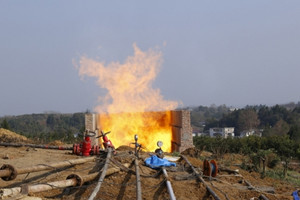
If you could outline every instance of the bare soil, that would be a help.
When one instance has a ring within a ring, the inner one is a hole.
[[[216,192],[220,199],[229,199],[233,200],[242,199],[257,199],[262,194],[271,200],[293,200],[291,193],[299,188],[282,180],[277,180],[266,177],[262,179],[259,173],[254,172],[250,173],[234,165],[242,160],[241,155],[227,154],[222,161],[215,160],[221,165],[224,163],[224,159],[228,159],[227,167],[234,170],[239,169],[239,175],[235,176],[226,172],[220,172],[217,176],[215,180],[210,181],[205,176],[204,179],[210,188]],[[53,163],[66,160],[82,158],[81,156],[73,155],[71,151],[42,149],[22,147],[8,147],[0,146],[0,167],[4,164],[11,164],[16,168],[29,167],[35,165]],[[11,181],[0,180],[0,188],[11,188],[20,186],[27,184],[49,183],[54,181],[65,180],[67,176],[74,173],[84,175],[100,171],[105,161],[105,153],[97,157],[96,162],[91,162],[62,169],[55,169],[48,171],[37,172],[18,175],[16,179]],[[167,168],[168,173],[176,198],[181,200],[200,199],[204,200],[213,198],[207,191],[204,185],[195,178],[194,179],[189,166],[183,160],[179,160],[176,167]],[[106,177],[96,198],[104,200],[119,199],[136,199],[136,178],[134,174],[125,170],[124,170]],[[165,183],[163,175],[156,170],[150,168],[145,165],[143,159],[149,156],[149,152],[141,152],[139,163],[141,177],[142,195],[142,199],[170,199]],[[68,199],[83,200],[88,199],[97,184],[98,177],[96,180],[83,184],[81,187],[59,188],[50,191],[31,194],[28,196],[48,200]],[[134,157],[134,149],[124,146],[117,149],[117,153],[113,156],[113,160],[117,161],[123,164],[127,163],[131,164],[129,168],[136,171],[133,163]],[[200,172],[204,162],[197,157],[201,156],[210,155],[210,154],[191,149],[185,152],[185,155],[193,165]],[[274,194],[262,191],[265,188],[273,188],[275,192]],[[184,177],[190,175],[190,178],[186,180],[177,180],[176,177],[180,176]],[[251,190],[246,185],[245,180],[253,185],[255,188]],[[110,167],[115,166],[111,161]],[[228,163],[233,164],[228,167]]]

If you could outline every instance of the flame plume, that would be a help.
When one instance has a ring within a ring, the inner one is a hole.
[[[127,58],[124,63],[112,62],[106,65],[102,62],[99,62],[84,56],[80,58],[79,75],[83,76],[97,77],[97,84],[102,88],[107,89],[107,94],[99,98],[100,102],[94,111],[101,114],[99,120],[100,128],[104,131],[111,131],[109,137],[115,146],[126,145],[133,142],[133,138],[134,134],[138,134],[139,138],[139,142],[149,150],[153,151],[156,147],[156,141],[161,140],[164,144],[163,149],[166,151],[171,151],[172,131],[170,125],[171,116],[169,111],[177,108],[178,102],[164,100],[159,89],[152,88],[152,84],[158,74],[162,61],[162,53],[151,49],[144,52],[134,44],[134,55]]]

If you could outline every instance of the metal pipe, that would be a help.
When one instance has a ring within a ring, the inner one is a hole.
[[[269,200],[265,195],[261,194],[259,197],[260,200]]]
[[[73,150],[73,147],[69,147],[57,146],[41,145],[29,144],[25,144],[9,143],[0,143],[0,146],[4,146],[17,147],[28,147],[37,148],[50,149],[65,150]]]
[[[138,157],[135,158],[135,162],[136,178],[137,185],[136,190],[136,199],[138,200],[142,200],[142,196],[141,183],[139,170]]]
[[[169,178],[166,170],[165,167],[162,167],[162,170],[164,175],[166,179],[166,183],[167,187],[170,197],[171,200],[176,200],[176,198],[174,194],[173,189],[171,185],[171,181],[170,183]]]
[[[100,177],[98,181],[98,183],[94,190],[90,196],[88,200],[93,200],[95,198],[101,187],[101,185],[106,175],[106,172],[110,161],[112,150],[112,148],[108,148],[108,153],[106,159],[105,164],[103,168],[103,170]]]
[[[85,158],[75,159],[63,161],[55,163],[49,164],[40,164],[35,166],[23,168],[17,169],[18,174],[24,174],[30,172],[34,172],[46,170],[50,170],[54,168],[60,168],[68,166],[71,166],[79,164],[83,164],[83,163],[95,161],[96,157],[87,157]]]
[[[185,156],[181,155],[181,156],[185,161],[185,162],[189,164],[197,178],[204,184],[208,192],[213,196],[215,200],[220,200],[220,199],[216,193],[210,188],[201,176],[195,169],[189,161]]]
[[[12,197],[21,193],[21,192],[24,193],[25,192],[21,190],[27,190],[27,193],[34,193],[46,191],[54,189],[61,189],[72,186],[80,186],[84,183],[93,180],[99,176],[99,175],[98,171],[97,173],[93,173],[88,175],[82,176],[75,174],[70,174],[67,178],[67,180],[66,180],[51,182],[43,184],[31,185],[27,185],[27,187],[22,187],[6,188],[0,189],[0,198],[8,197],[8,196]],[[106,175],[107,176],[120,171],[120,168],[116,167],[112,167],[107,170]],[[127,167],[130,165],[127,163],[123,165]]]
[[[4,170],[0,170],[0,177],[9,177],[11,174],[11,170],[7,169],[2,169]]]
[[[19,187],[3,189],[0,190],[0,197],[14,196],[19,194],[24,191],[22,190],[27,190],[28,193],[33,193],[46,191],[59,188],[64,188],[72,186],[76,186],[78,181],[77,180],[76,178],[72,178],[70,179],[65,180],[61,181],[51,182],[45,184],[29,185],[26,187]]]
[[[17,175],[22,174],[47,170],[56,169],[54,168],[59,168],[81,164],[88,162],[95,161],[96,158],[94,157],[88,157],[86,158],[75,159],[49,164],[41,164],[29,167],[21,168],[16,168],[10,165],[3,165],[0,169],[0,176],[3,180],[7,181],[15,179]]]
[[[136,179],[136,198],[137,200],[141,200],[142,198],[141,183],[139,169],[139,163],[138,161],[139,157],[138,153],[139,153],[138,147],[139,148],[142,146],[137,142],[138,140],[138,136],[136,133],[134,136],[135,144],[134,142],[135,146],[135,163]]]

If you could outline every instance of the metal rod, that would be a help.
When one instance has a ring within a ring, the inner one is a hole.
[[[171,181],[170,183],[169,178],[166,170],[165,167],[162,167],[162,170],[164,175],[166,179],[166,183],[167,187],[170,197],[171,200],[176,200],[176,198],[174,194],[173,189],[171,185]]]
[[[96,158],[94,157],[86,157],[88,158],[84,158],[68,160],[60,162],[47,164],[41,164],[29,167],[21,168],[16,168],[10,165],[3,165],[1,168],[0,173],[0,177],[7,181],[15,179],[17,175],[29,173],[34,172],[49,170],[57,168],[59,168],[81,164],[88,162],[95,161]]]
[[[4,146],[19,147],[28,147],[37,148],[50,149],[65,150],[73,150],[73,147],[69,147],[57,146],[41,145],[29,144],[25,144],[9,143],[0,143],[0,146]]]
[[[208,192],[213,196],[215,200],[220,200],[220,199],[216,193],[210,188],[201,176],[195,169],[189,161],[185,156],[181,155],[181,156],[186,162],[187,163],[189,164],[192,169],[194,173],[197,177],[205,186]]]
[[[138,157],[135,158],[135,162],[136,178],[137,185],[136,190],[136,199],[138,200],[142,200],[142,196],[141,183],[139,170]]]
[[[138,140],[138,136],[136,133],[134,136],[135,141],[134,145],[135,143],[135,163],[136,179],[136,198],[137,200],[141,200],[142,198],[141,183],[139,169],[139,163],[138,161],[139,157],[138,153],[139,153],[138,147],[139,148],[142,146],[137,142]]]
[[[94,190],[90,196],[88,200],[93,200],[95,198],[101,187],[101,185],[105,177],[108,166],[110,161],[112,150],[111,148],[108,148],[108,153],[106,159],[105,164],[103,168],[103,170],[99,179],[97,185]]]

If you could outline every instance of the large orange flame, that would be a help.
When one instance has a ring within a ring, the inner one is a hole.
[[[81,57],[80,61],[79,74],[89,76],[96,77],[98,85],[103,88],[107,89],[108,93],[104,97],[100,97],[100,103],[95,109],[96,112],[101,114],[98,123],[103,131],[111,131],[109,137],[115,146],[126,145],[134,142],[134,135],[138,134],[139,138],[138,142],[142,144],[147,150],[153,151],[156,147],[156,142],[159,140],[164,142],[163,150],[167,151],[171,151],[172,131],[170,125],[171,116],[169,110],[175,109],[178,104],[174,101],[166,101],[160,93],[160,89],[152,89],[152,83],[158,74],[162,61],[162,56],[160,52],[152,50],[151,49],[145,52],[141,51],[134,43],[134,56],[129,56],[126,61],[122,64],[118,62],[112,62],[105,66],[103,61],[102,63],[86,57]]]

